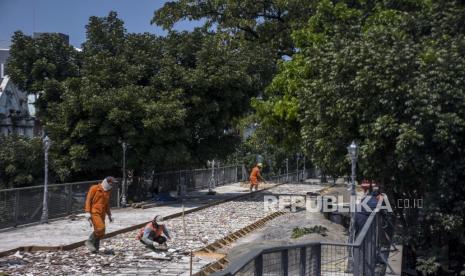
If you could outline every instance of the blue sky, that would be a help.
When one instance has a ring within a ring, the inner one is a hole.
[[[71,44],[78,48],[85,39],[85,26],[88,22],[89,16],[106,16],[111,10],[115,10],[120,18],[125,22],[125,28],[130,32],[148,32],[160,35],[166,34],[160,27],[150,24],[154,11],[163,6],[164,0],[0,0],[0,48],[5,48],[9,46],[11,37],[15,31],[20,30],[26,34],[30,35],[34,32],[61,32],[69,35]],[[200,23],[184,21],[175,25],[176,30],[191,30]]]

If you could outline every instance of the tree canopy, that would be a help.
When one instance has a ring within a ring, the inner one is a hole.
[[[123,142],[129,143],[128,158],[128,168],[137,168],[141,171],[149,168],[166,169],[203,164],[210,158],[223,158],[232,151],[240,140],[233,127],[238,119],[250,110],[250,98],[258,95],[271,78],[272,73],[261,68],[271,68],[275,62],[268,59],[268,52],[255,45],[244,45],[233,39],[229,33],[198,28],[191,32],[170,31],[165,38],[146,33],[140,34],[128,33],[114,11],[106,17],[91,17],[87,26],[87,38],[80,51],[68,46],[56,36],[50,35],[34,39],[19,32],[15,34],[9,64],[13,67],[13,80],[23,84],[21,88],[40,95],[39,115],[45,130],[54,142],[52,149],[54,168],[61,180],[72,179],[85,172],[88,177],[119,170],[122,151],[119,145]],[[69,73],[58,74],[49,70],[36,78],[31,72],[30,65],[38,62],[37,54],[45,55],[50,68],[61,66],[66,67]]]
[[[187,0],[165,2],[164,6],[155,12],[152,22],[165,28],[169,29],[173,27],[176,22],[183,20],[199,20],[204,21],[206,26],[215,28],[229,32],[239,39],[250,41],[257,44],[270,46],[274,53],[279,56],[286,55],[292,55],[295,50],[293,42],[290,38],[291,30],[303,25],[307,21],[309,16],[312,12],[315,1],[301,0],[245,0],[241,1],[227,0],[209,0],[203,1]]]
[[[424,199],[425,209],[398,209],[406,233],[405,244],[415,249],[416,254],[440,263],[443,270],[459,271],[464,257],[464,212],[462,207],[465,203],[461,195],[465,192],[464,178],[465,92],[464,87],[465,45],[464,4],[453,1],[434,3],[427,1],[414,1],[346,2],[320,1],[306,27],[292,33],[292,37],[299,51],[288,61],[283,62],[263,102],[257,104],[259,114],[270,114],[276,118],[270,121],[270,127],[276,127],[278,122],[288,128],[295,130],[302,140],[303,148],[315,164],[337,175],[344,175],[348,172],[347,146],[353,139],[361,146],[359,169],[360,178],[376,179],[393,198]]]
[[[41,139],[35,138],[31,139],[20,136],[0,136],[0,189],[20,187],[28,186],[36,184],[39,180],[43,179],[43,156],[42,143]]]

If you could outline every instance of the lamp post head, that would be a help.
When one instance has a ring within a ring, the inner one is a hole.
[[[357,160],[358,156],[358,148],[357,144],[353,141],[352,142],[347,148],[349,154],[351,159],[353,160]]]

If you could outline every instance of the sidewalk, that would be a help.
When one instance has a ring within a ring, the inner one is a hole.
[[[47,224],[43,224],[21,227],[0,233],[0,252],[14,249],[19,247],[34,246],[60,246],[82,241],[88,237],[92,230],[87,220],[85,220],[84,215],[80,214],[72,218],[66,218],[54,221]],[[113,223],[106,222],[106,233],[112,232],[149,221],[156,215],[160,215],[165,216],[182,212],[182,205],[178,203],[145,209],[135,208],[130,207],[122,209],[116,209],[112,210],[114,221]],[[249,188],[241,187],[239,183],[236,183],[214,188],[217,194],[212,196],[206,195],[207,190],[196,191],[188,194],[188,197],[184,203],[186,211],[195,208],[200,207],[206,204],[222,200],[249,192]]]

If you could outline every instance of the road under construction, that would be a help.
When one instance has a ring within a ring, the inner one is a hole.
[[[120,230],[103,240],[98,254],[90,254],[86,248],[79,243],[66,247],[32,247],[17,251],[11,250],[0,259],[0,271],[8,275],[100,275],[104,274],[119,275],[188,275],[192,274],[203,275],[223,269],[231,260],[255,247],[273,244],[280,245],[303,241],[324,240],[342,242],[347,240],[345,229],[340,225],[327,220],[320,213],[293,212],[266,209],[264,202],[265,196],[286,194],[303,195],[320,192],[326,187],[308,182],[304,183],[273,184],[263,185],[262,190],[249,194],[245,192],[249,189],[237,183],[230,185],[237,190],[245,190],[241,193],[235,193],[230,196],[218,195],[218,200],[210,198],[198,207],[167,215],[165,223],[174,239],[168,243],[168,250],[164,252],[153,252],[147,249],[135,238],[139,230],[137,226],[128,227]],[[328,229],[326,235],[312,234],[295,239],[291,238],[293,227],[321,225]],[[146,210],[158,215],[159,207],[153,207]],[[51,235],[58,234],[51,231]]]

